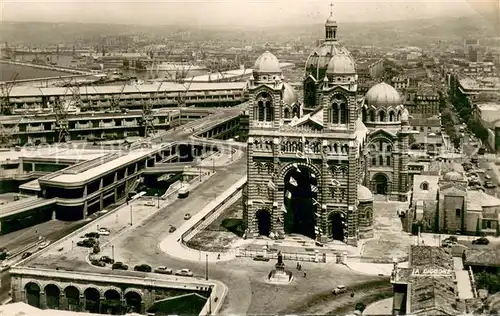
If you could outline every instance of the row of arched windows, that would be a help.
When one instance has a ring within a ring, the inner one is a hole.
[[[385,110],[381,110],[377,112],[376,111],[372,109],[368,112],[366,108],[362,108],[362,118],[363,122],[399,122],[401,118],[401,111],[397,111],[397,114],[394,110],[390,110],[388,114],[387,114]]]
[[[389,155],[378,155],[378,159],[377,160],[377,156],[372,156],[372,166],[391,166],[391,156]]]
[[[295,117],[299,118],[300,117],[300,113],[299,108],[298,106],[294,106],[290,112],[290,110],[289,108],[285,108],[284,111],[284,118],[287,119],[293,118]]]
[[[328,113],[329,119],[328,121],[333,124],[347,124],[348,120],[348,108],[346,103],[341,103],[340,105],[336,104],[333,104]]]

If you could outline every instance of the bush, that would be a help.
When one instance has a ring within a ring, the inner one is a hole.
[[[93,254],[98,254],[100,251],[100,247],[96,245],[96,246],[93,247]]]
[[[366,306],[363,302],[357,302],[355,306],[355,310],[357,310],[361,312],[363,312],[365,310]]]
[[[489,273],[485,271],[475,274],[475,278],[476,282],[478,288],[488,290],[489,293],[495,293],[500,291],[500,273]]]

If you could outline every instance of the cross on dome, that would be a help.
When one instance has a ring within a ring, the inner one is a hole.
[[[333,8],[334,4],[332,3],[330,3],[330,16],[333,16]]]

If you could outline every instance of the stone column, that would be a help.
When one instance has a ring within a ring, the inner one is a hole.
[[[121,313],[126,313],[128,312],[127,303],[125,298],[122,298],[121,301]]]
[[[355,141],[349,141],[348,148],[349,148],[348,157],[348,174],[347,197],[347,223],[348,229],[347,243],[350,245],[357,246],[357,238],[356,234],[357,228],[357,190],[358,180],[356,176],[358,164],[358,161],[356,157],[357,145]]]
[[[59,303],[59,309],[62,310],[68,310],[68,302],[67,298],[64,293],[62,293],[60,294]]]
[[[39,292],[40,304],[40,309],[45,309],[47,308],[46,293],[42,291]]]
[[[80,294],[79,299],[79,311],[85,311],[86,309],[86,299],[84,295],[85,294]]]
[[[105,301],[105,297],[103,296],[102,295],[99,299],[99,313],[102,314],[107,312],[107,311],[103,309],[103,302]]]
[[[146,309],[145,302],[142,301],[141,304],[139,313],[142,315],[144,315],[146,313]]]

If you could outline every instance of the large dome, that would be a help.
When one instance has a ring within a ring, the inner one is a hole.
[[[353,59],[350,55],[339,54],[332,57],[327,67],[327,72],[326,70],[327,75],[348,75],[355,74],[356,70],[355,69],[355,63]]]
[[[307,59],[306,64],[306,75],[312,75],[317,81],[323,78],[326,72],[329,63],[333,56],[342,55],[350,56],[350,52],[343,46],[337,41],[326,41],[318,47],[314,49]]]
[[[284,84],[283,99],[283,104],[290,105],[292,105],[298,102],[298,95],[295,90],[290,84],[285,82]]]
[[[365,101],[368,105],[376,107],[381,106],[396,106],[402,104],[402,100],[397,90],[390,85],[386,83],[382,82],[382,83],[377,84],[370,88],[366,94]]]
[[[281,69],[279,61],[275,55],[268,51],[267,51],[260,55],[256,61],[254,66],[253,71],[257,73],[281,73]]]

